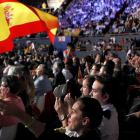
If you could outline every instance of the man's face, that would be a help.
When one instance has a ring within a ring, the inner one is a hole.
[[[86,78],[85,80],[83,80],[82,86],[80,90],[82,93],[82,95],[83,97],[88,96],[90,91],[89,92],[88,81]]]
[[[76,58],[74,57],[71,59],[73,60],[73,64],[76,64]]]
[[[72,110],[68,115],[68,127],[70,131],[74,131],[79,132],[79,131],[83,126],[82,127],[83,120],[82,113],[80,109],[80,108],[82,105],[82,103],[78,101],[73,105]]]
[[[98,71],[96,71],[96,66],[92,66],[92,69],[90,71],[90,75],[97,75],[98,73]]]
[[[93,98],[97,99],[100,103],[102,106],[103,104],[104,96],[102,94],[102,89],[103,85],[96,80],[95,80],[92,86],[92,91],[90,93],[91,98]]]
[[[104,73],[103,67],[101,67],[99,73],[99,75],[105,74]]]
[[[57,73],[57,69],[55,64],[54,63],[52,70],[53,70],[53,74],[56,74]]]
[[[38,77],[41,76],[42,72],[42,69],[40,64],[37,68],[36,73],[36,74]]]

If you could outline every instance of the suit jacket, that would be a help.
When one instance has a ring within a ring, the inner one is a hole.
[[[57,73],[54,77],[53,82],[52,80],[52,85],[53,89],[59,85],[66,83],[65,77],[64,76],[62,72],[61,71]]]

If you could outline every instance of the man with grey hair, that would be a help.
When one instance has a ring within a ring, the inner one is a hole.
[[[58,62],[55,62],[53,65],[52,71],[53,69],[54,78],[52,82],[52,85],[53,89],[59,85],[64,84],[66,81],[64,76],[62,72],[63,67],[62,63]]]
[[[35,88],[35,98],[33,99],[38,100],[39,97],[43,95],[47,92],[52,91],[52,87],[51,83],[48,78],[48,69],[47,65],[43,64],[41,64],[37,67],[36,76],[37,74],[37,78],[34,82]]]
[[[121,70],[121,59],[119,57],[115,57],[111,60],[115,63],[114,70]]]

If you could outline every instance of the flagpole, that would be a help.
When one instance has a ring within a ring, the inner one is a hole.
[[[138,113],[140,113],[140,111],[139,111],[137,112],[136,112],[129,114],[124,117],[126,117],[137,114]]]
[[[35,54],[35,58],[39,57],[38,56],[37,49],[36,51],[35,47],[33,42],[33,48],[31,49],[33,49]]]

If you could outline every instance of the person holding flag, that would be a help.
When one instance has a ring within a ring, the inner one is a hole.
[[[24,54],[25,55],[31,55],[33,53],[36,53],[35,46],[33,42],[31,43],[29,43],[27,48],[25,49]],[[35,52],[33,52],[33,51],[34,51]]]

